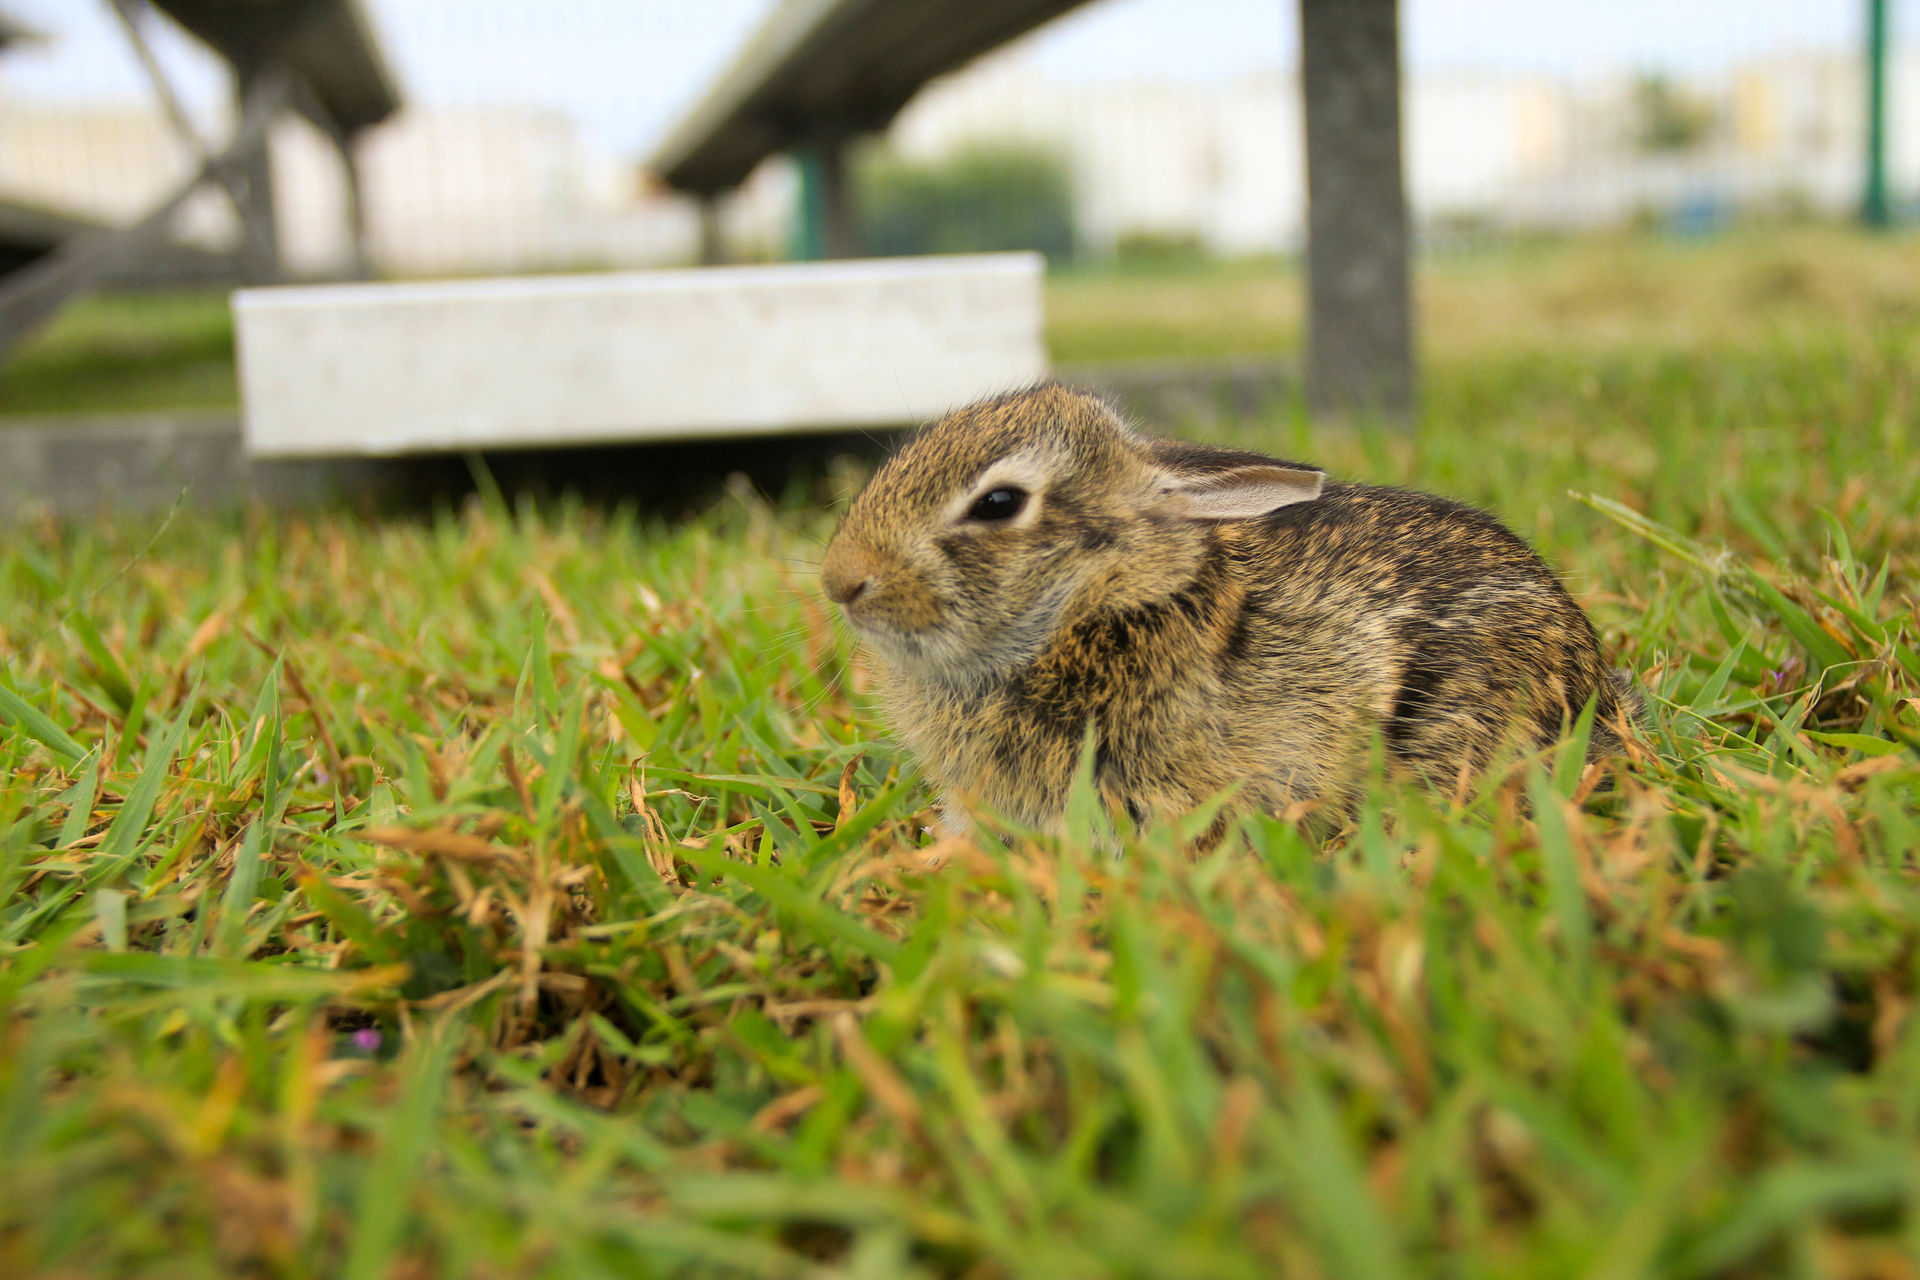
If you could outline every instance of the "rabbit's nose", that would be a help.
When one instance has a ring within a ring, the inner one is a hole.
[[[849,578],[828,580],[826,593],[833,602],[843,607],[849,606],[863,594],[871,584],[871,578],[863,577],[856,580]]]
[[[821,572],[825,593],[832,602],[843,607],[849,606],[872,586],[873,580],[872,568],[864,557],[853,555],[835,555],[831,549]]]

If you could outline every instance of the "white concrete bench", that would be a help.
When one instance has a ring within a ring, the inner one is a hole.
[[[366,455],[674,439],[906,424],[1045,376],[1041,258],[1030,253],[471,281],[275,288],[240,291],[234,299],[246,445],[255,457]]]

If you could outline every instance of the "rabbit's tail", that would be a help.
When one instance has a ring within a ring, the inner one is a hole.
[[[1639,724],[1644,722],[1647,710],[1645,694],[1633,678],[1632,673],[1624,669],[1613,669],[1608,674],[1619,709],[1631,723]]]
[[[1627,670],[1614,669],[1607,672],[1608,688],[1600,698],[1590,736],[1587,757],[1591,762],[1622,753],[1622,732],[1644,723],[1647,709],[1645,695]]]

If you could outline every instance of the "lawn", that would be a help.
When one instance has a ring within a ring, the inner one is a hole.
[[[1572,749],[1524,763],[1465,805],[1379,781],[1349,826],[1325,838],[1260,818],[1193,858],[1178,827],[1141,832],[1116,860],[1083,833],[934,841],[924,790],[877,725],[861,666],[820,602],[811,567],[857,474],[845,467],[770,501],[736,490],[688,522],[485,493],[460,509],[384,520],[181,512],[147,521],[26,529],[0,551],[0,1275],[1079,1277],[1914,1277],[1920,1269],[1920,269],[1912,243],[1813,233],[1696,245],[1633,241],[1521,250],[1435,265],[1423,278],[1428,406],[1418,434],[1315,431],[1286,409],[1207,430],[1362,478],[1430,487],[1493,508],[1557,563],[1653,706],[1630,760],[1583,775]],[[1062,359],[1288,348],[1286,274],[1069,276],[1053,286],[1054,344]]]
[[[85,299],[69,306],[0,364],[0,415],[71,413],[115,413],[233,406],[238,399],[233,350],[233,327],[226,294],[217,290],[114,295]]]

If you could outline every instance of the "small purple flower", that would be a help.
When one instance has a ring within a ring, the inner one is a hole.
[[[355,1048],[362,1052],[370,1055],[376,1053],[384,1042],[380,1030],[372,1028],[363,1028],[353,1032],[350,1038]]]

